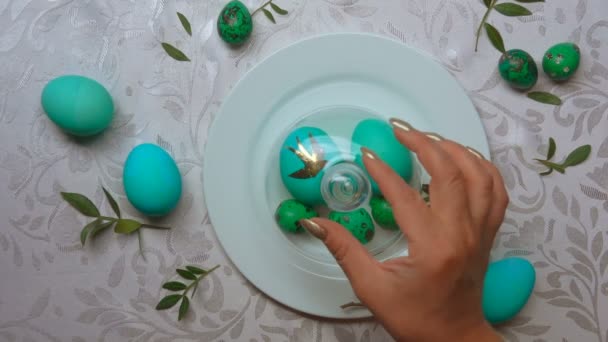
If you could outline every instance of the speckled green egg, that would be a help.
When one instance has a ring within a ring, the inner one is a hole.
[[[325,168],[340,154],[337,146],[333,140],[329,137],[325,131],[315,127],[304,126],[293,130],[285,139],[281,147],[279,158],[280,175],[283,183],[291,195],[296,199],[306,205],[312,206],[324,204],[323,197],[321,191],[321,181],[325,172]]]
[[[396,230],[399,228],[396,222],[394,217],[392,208],[389,202],[385,199],[381,197],[373,197],[370,202],[370,205],[373,219],[377,223],[383,228],[391,230]]]
[[[297,233],[303,231],[303,229],[298,222],[303,219],[309,219],[318,216],[317,212],[313,209],[294,199],[289,199],[284,201],[280,204],[275,212],[275,218],[281,229],[291,233]]]
[[[73,135],[80,136],[91,136],[99,133],[109,126],[112,120],[114,112],[113,100],[107,90],[98,82],[89,78],[77,75],[65,75],[52,80],[43,88],[41,99],[42,107],[50,119],[63,130]]]
[[[353,236],[359,240],[363,244],[370,242],[373,238],[375,233],[375,229],[372,218],[366,210],[362,208],[348,212],[342,212],[332,211],[329,215],[329,219],[342,225],[353,234]]]
[[[513,88],[521,90],[527,90],[531,88],[536,84],[538,77],[538,70],[535,62],[531,56],[525,51],[518,49],[511,49],[501,56],[498,66],[501,77]]]
[[[386,121],[377,119],[366,119],[357,124],[352,135],[351,153],[355,156],[355,162],[365,169],[362,158],[361,147],[365,147],[373,151],[398,174],[409,183],[412,178],[414,170],[414,162],[412,154],[409,150],[398,141],[394,135],[392,127]],[[378,186],[373,179],[369,177],[374,194],[381,195]]]
[[[229,44],[235,45],[239,45],[245,42],[250,36],[253,29],[253,23],[251,15],[248,9],[241,1],[235,0],[231,1],[222,9],[218,18],[217,25],[218,33],[223,40]]]
[[[557,44],[548,49],[544,55],[542,64],[544,72],[554,81],[563,81],[567,80],[573,76],[579,67],[581,55],[579,47],[576,44],[569,42]]]

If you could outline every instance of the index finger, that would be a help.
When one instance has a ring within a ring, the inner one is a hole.
[[[420,132],[416,130],[410,125],[403,121],[396,119],[391,119],[390,122],[393,126],[396,138],[417,155],[421,163],[431,176],[431,184],[430,188],[432,201],[432,209],[439,216],[448,221],[453,220],[457,220],[461,222],[470,222],[470,213],[463,172],[454,162],[451,157],[437,142],[443,140],[439,135]]]

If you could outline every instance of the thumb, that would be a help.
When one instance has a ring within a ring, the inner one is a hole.
[[[373,285],[368,283],[376,278],[373,275],[379,271],[379,262],[373,258],[361,243],[347,230],[341,225],[331,220],[320,218],[316,218],[311,220],[304,219],[299,222],[307,231],[317,238],[321,240],[332,254],[350,281],[353,288],[357,291]]]

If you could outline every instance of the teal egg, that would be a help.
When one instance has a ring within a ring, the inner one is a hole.
[[[533,290],[536,277],[534,268],[527,260],[517,257],[513,257],[497,261],[490,264],[486,273],[483,286],[482,305],[485,318],[491,323],[496,324],[507,321],[514,317],[524,306],[528,300]]]
[[[67,75],[53,79],[44,87],[41,98],[41,103],[44,110],[48,116],[55,124],[68,133],[78,136],[89,136],[97,134],[106,129],[112,120],[114,112],[114,107],[112,99],[107,90],[100,84],[94,80],[86,77],[75,75]]]
[[[373,151],[397,173],[406,181],[410,182],[412,178],[414,170],[414,162],[412,153],[395,138],[392,127],[387,122],[377,119],[368,119],[360,122],[356,127],[352,136],[351,152],[355,157],[355,162],[364,168],[360,148],[365,147]],[[375,195],[381,195],[378,186],[374,180],[370,177],[372,188]]]
[[[167,152],[158,146],[151,144],[142,144],[135,147],[129,154],[125,163],[123,173],[123,183],[127,198],[134,207],[143,213],[149,216],[162,216],[167,214],[176,207],[181,196],[182,188],[182,182],[179,170],[175,162]]]
[[[324,203],[320,188],[321,188],[321,181],[324,174],[325,167],[339,155],[338,147],[325,131],[314,127],[299,127],[288,135],[281,147],[279,159],[280,169],[280,174],[284,185],[294,198],[306,205],[310,206],[319,205]]]

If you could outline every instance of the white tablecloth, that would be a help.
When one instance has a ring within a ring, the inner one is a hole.
[[[227,260],[209,222],[202,194],[201,169],[208,127],[227,93],[243,74],[262,59],[294,41],[325,32],[362,31],[388,36],[432,54],[458,79],[478,107],[491,145],[494,160],[504,175],[512,201],[495,245],[493,259],[517,254],[537,263],[537,282],[534,295],[518,318],[500,329],[508,341],[608,341],[608,79],[608,2],[604,0],[555,0],[527,5],[535,14],[519,19],[493,13],[489,20],[502,32],[507,48],[523,48],[539,61],[546,48],[561,41],[575,41],[582,50],[582,65],[574,80],[557,86],[541,75],[537,88],[558,93],[565,102],[561,108],[540,104],[508,89],[497,74],[498,54],[483,37],[478,54],[473,52],[474,31],[486,7],[478,0],[276,0],[291,13],[273,25],[262,15],[255,16],[255,29],[250,43],[240,49],[228,49],[218,38],[214,22],[224,1],[210,0],[0,0],[0,340],[7,341],[300,341],[385,341],[391,339],[375,321],[335,322],[303,316],[273,302],[250,285]],[[115,195],[128,215],[138,216],[125,199],[121,179],[122,165],[130,148],[142,142],[156,142],[172,153],[183,175],[185,190],[178,210],[160,222],[174,227],[170,232],[146,231],[143,237],[148,263],[139,258],[136,237],[105,233],[84,248],[79,244],[79,231],[86,221],[59,198],[59,190],[87,193],[107,214],[111,210],[103,198],[102,185]],[[48,80],[63,74],[82,74],[96,79],[109,89],[118,108],[111,128],[99,137],[78,141],[61,133],[49,120],[40,107],[40,92]],[[175,275],[174,268],[188,263],[224,266],[203,282],[192,304],[194,313],[178,324],[175,312],[158,312],[153,308],[163,294],[160,285]],[[545,153],[549,136],[557,139],[557,159],[581,144],[593,145],[590,160],[561,174],[539,177],[540,166],[531,160]],[[193,60],[189,63],[175,62],[160,47],[161,40],[176,44]],[[193,38],[185,35],[175,11],[183,12],[193,24]],[[261,1],[247,0],[252,9]]]

